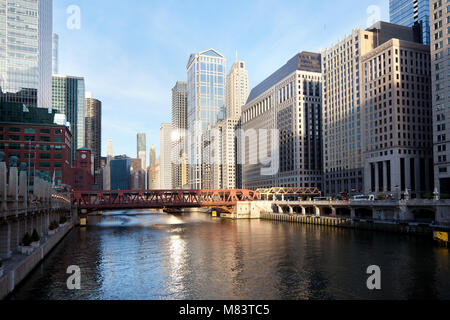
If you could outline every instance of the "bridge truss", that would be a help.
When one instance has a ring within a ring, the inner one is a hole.
[[[229,208],[235,206],[238,201],[253,201],[260,200],[260,196],[257,192],[250,190],[141,190],[139,191],[74,191],[72,203],[79,209],[96,210],[148,208],[153,209],[179,208],[214,207]]]

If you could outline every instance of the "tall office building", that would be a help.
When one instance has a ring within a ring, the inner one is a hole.
[[[416,31],[418,36],[415,40],[426,45],[430,45],[430,23],[429,0],[390,0],[390,23],[397,24],[409,27],[413,27]]]
[[[433,130],[435,174],[435,185],[442,194],[450,194],[450,92],[450,26],[450,6],[448,1],[442,0],[430,0],[430,6],[431,28],[431,61],[432,83],[433,125]]]
[[[130,190],[145,190],[145,185],[146,183],[145,178],[145,174],[146,172],[142,166],[142,159],[138,158],[132,159],[134,158],[130,159]]]
[[[186,153],[186,138],[185,136],[187,128],[187,82],[177,82],[172,91],[172,115],[173,137],[172,162],[172,185],[174,189],[181,189],[183,186],[183,181],[187,180],[187,174],[185,177],[186,172],[183,168],[184,157]]]
[[[87,93],[85,100],[85,147],[91,151],[94,157],[94,170],[95,184],[101,188],[102,182],[100,160],[101,162],[101,148],[102,144],[101,131],[101,126],[102,108],[101,101],[93,98],[91,93]]]
[[[58,74],[58,70],[59,52],[59,36],[56,34],[52,34],[52,74]]]
[[[111,190],[130,190],[130,177],[131,161],[129,157],[123,156],[116,156],[110,162],[110,172],[111,186]]]
[[[16,0],[14,1],[0,1],[0,8],[0,48],[0,102],[13,102],[22,103],[30,107],[51,108],[52,90],[51,84],[52,68],[52,0]]]
[[[322,116],[322,108],[321,87],[322,79],[320,53],[302,52],[297,54],[282,67],[254,88],[251,92],[246,105],[242,109],[242,127],[244,136],[239,137],[242,150],[243,178],[243,187],[252,189],[274,187],[316,187],[322,190]],[[280,135],[274,136],[270,133],[275,131]]]
[[[150,149],[149,156],[149,165],[147,168],[147,189],[152,190],[156,189],[156,178],[155,174],[156,160],[156,151],[154,145],[152,145]]]
[[[161,125],[160,134],[160,189],[172,189],[172,160],[171,156],[172,148],[172,124],[165,123]]]
[[[138,133],[137,136],[137,158],[141,159],[141,166],[142,168],[146,168],[147,161],[146,156],[146,134],[144,133]]]
[[[432,126],[431,93],[430,64],[429,47],[418,43],[400,40],[394,38],[371,51],[362,57],[361,82],[361,100],[364,147],[364,173],[365,193],[392,193],[399,198],[401,192],[407,191],[419,197],[426,193],[432,193],[433,187]]]
[[[203,180],[202,177],[202,135],[205,131],[208,125],[213,128],[218,120],[225,119],[225,80],[226,58],[214,49],[210,49],[190,56],[187,66],[187,77],[188,105],[187,120],[189,133],[188,136],[188,161],[190,166],[189,173],[189,184],[192,189],[201,189]]]
[[[249,94],[249,81],[248,72],[245,66],[245,61],[236,61],[231,68],[231,69],[227,76],[226,83],[226,114],[227,118],[232,119],[239,119],[241,115],[241,108],[246,104]]]
[[[72,151],[74,160],[76,150],[85,147],[85,85],[84,78],[78,77],[59,75],[53,75],[52,80],[52,109],[57,111],[66,115],[67,121],[70,122],[73,139],[73,146]]]
[[[412,42],[416,39],[411,28],[384,22],[379,22],[366,30],[358,29],[330,48],[322,51],[323,88],[322,92],[323,102],[323,128],[324,172],[325,183],[324,194],[338,194],[344,192],[362,192],[364,188],[363,175],[364,162],[363,157],[364,144],[361,105],[362,93],[361,87],[362,57],[378,46],[394,38]]]
[[[113,145],[112,140],[113,139],[109,138],[107,144],[107,157],[113,157]]]

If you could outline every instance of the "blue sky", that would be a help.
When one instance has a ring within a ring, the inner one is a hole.
[[[59,73],[69,75],[85,77],[87,90],[103,103],[102,140],[102,150],[105,155],[107,139],[112,137],[115,154],[126,154],[131,157],[136,157],[136,134],[144,131],[147,135],[147,150],[153,143],[159,152],[159,131],[161,122],[171,122],[171,89],[177,80],[186,81],[186,65],[190,54],[214,47],[227,58],[227,69],[231,67],[237,50],[240,59],[246,61],[252,88],[301,51],[318,51],[328,47],[356,28],[365,28],[379,16],[383,21],[389,21],[389,0],[333,0],[310,1],[302,0],[242,0],[238,1],[168,0],[161,1],[151,0],[54,0],[54,22],[53,31],[59,35]],[[66,22],[72,15],[66,11],[72,5],[79,6],[81,15],[80,29],[69,29]]]

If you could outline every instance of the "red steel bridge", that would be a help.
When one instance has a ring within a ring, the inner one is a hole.
[[[72,204],[79,209],[88,211],[126,209],[141,209],[145,208],[152,209],[163,209],[192,208],[221,208],[231,210],[236,206],[237,202],[244,201],[256,201],[261,199],[259,193],[251,190],[147,190],[143,191],[73,191]]]

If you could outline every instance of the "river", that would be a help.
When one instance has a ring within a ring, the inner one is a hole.
[[[89,217],[89,227],[74,229],[13,294],[9,299],[58,300],[109,300],[186,299],[190,300],[207,299],[313,299],[377,299],[450,299],[450,258],[448,249],[436,247],[430,239],[412,236],[259,220],[245,220],[235,221],[213,218],[201,213],[193,213],[182,216],[171,216],[146,210],[108,212],[101,217]],[[381,290],[372,291],[367,288],[367,267],[377,265],[381,270]],[[81,290],[68,290],[66,283],[68,278],[67,269],[71,265],[79,266],[81,273]]]

